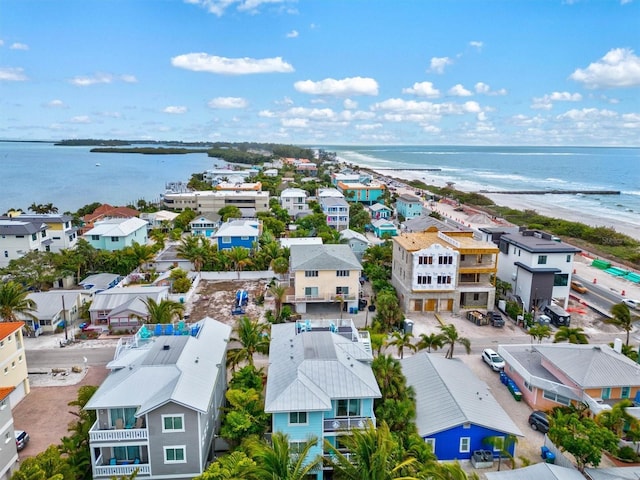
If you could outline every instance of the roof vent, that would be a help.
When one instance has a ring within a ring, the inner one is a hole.
[[[163,350],[168,350],[170,349],[170,345],[166,344],[164,345],[163,346]]]

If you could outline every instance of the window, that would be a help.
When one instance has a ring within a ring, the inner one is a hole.
[[[115,236],[113,236],[110,238],[111,242],[117,242],[119,241],[119,237]]]
[[[336,287],[336,295],[348,295],[349,293],[349,287],[345,286],[338,286],[340,287]]]
[[[570,399],[561,395],[559,395],[554,392],[552,392],[545,390],[543,393],[543,397],[547,399],[551,400],[555,402],[566,406],[570,405]]]
[[[501,436],[496,436],[495,438],[494,436],[495,442],[493,448],[493,452],[498,452],[502,450],[504,447],[504,442],[505,438]]]
[[[337,410],[336,415],[339,417],[356,416],[360,416],[360,399],[344,399],[337,401]]]
[[[305,441],[290,441],[289,444],[289,448],[290,454],[294,455],[298,455],[302,453],[305,447],[307,442]],[[311,478],[315,478],[315,474],[314,476]]]
[[[462,453],[468,453],[470,450],[470,437],[461,437],[460,439],[459,448],[459,452]]]
[[[222,243],[226,244],[230,244],[231,242],[231,237],[229,236],[223,236],[222,239]]]
[[[566,261],[567,263],[571,263],[572,259],[572,255],[571,254],[567,254],[566,257]]]
[[[421,265],[429,265],[433,264],[433,256],[419,256],[418,259],[418,263]]]
[[[453,264],[453,256],[449,255],[440,255],[438,258],[438,264],[441,265]]]
[[[289,424],[306,424],[308,423],[307,416],[307,412],[290,412],[289,415]]]
[[[170,463],[186,463],[185,446],[170,446],[166,447],[163,447],[164,451],[164,456],[165,464]]]
[[[100,239],[99,235],[91,235],[91,240],[95,241],[99,241]]]
[[[4,257],[7,258],[8,258],[8,251],[5,250],[4,253]]]
[[[431,452],[435,452],[435,447],[436,439],[434,438],[427,438],[426,440],[425,438],[425,443],[431,448]]]
[[[308,297],[318,297],[319,293],[318,291],[318,287],[305,287],[305,296]]]
[[[133,462],[141,457],[140,452],[140,446],[124,446],[122,447],[113,447],[113,455],[117,461],[128,462]]]
[[[115,427],[118,420],[122,421],[123,426],[126,426],[130,428],[135,424],[135,416],[136,408],[114,408],[110,410],[110,426]]]
[[[568,284],[568,274],[555,274],[554,277],[554,286],[567,286]]]
[[[336,276],[339,277],[348,277],[350,273],[350,271],[348,270],[337,270],[336,272]]]
[[[611,398],[611,388],[609,387],[603,387],[601,393],[601,397],[603,400],[607,400]]]
[[[540,265],[547,264],[547,255],[539,255],[538,258],[537,263]]]
[[[5,367],[4,370],[4,374],[7,375],[8,373],[8,369],[9,371],[8,367]]]
[[[431,284],[431,276],[422,275],[418,275],[417,278],[417,283],[420,285],[427,285]]]
[[[249,240],[249,237],[247,236],[241,236],[241,240],[245,241]]]
[[[33,241],[37,240],[37,234],[32,234],[32,240],[35,240]]]
[[[626,398],[630,398],[630,387],[628,386],[626,386],[621,388],[621,398],[626,399]]]
[[[12,361],[11,367],[13,370],[16,366],[16,362],[14,361]]]
[[[184,426],[184,415],[180,414],[181,415],[162,415],[163,426],[162,431],[165,432],[174,432],[178,431],[181,432],[185,431]]]
[[[312,270],[314,271],[305,271],[305,277],[309,278],[310,277],[318,277],[318,271],[316,270]]]

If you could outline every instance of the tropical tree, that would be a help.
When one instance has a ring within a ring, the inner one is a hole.
[[[203,266],[207,261],[210,256],[211,250],[209,242],[206,238],[199,236],[185,236],[181,241],[176,250],[178,257],[183,258],[193,263],[196,272],[200,272]]]
[[[416,345],[417,351],[425,349],[430,353],[432,349],[436,350],[443,347],[443,342],[444,340],[441,334],[431,333],[427,334],[423,333],[419,335],[419,340]]]
[[[452,359],[453,357],[455,344],[461,344],[465,349],[468,355],[471,351],[471,347],[470,340],[464,337],[460,337],[455,325],[451,324],[443,325],[439,327],[442,333],[443,341],[443,346],[448,346],[445,358]]]
[[[389,355],[379,355],[372,361],[372,369],[383,398],[392,398],[397,399],[406,396],[406,379],[402,371],[400,362],[396,359]]]
[[[145,245],[133,242],[131,246],[125,248],[122,252],[125,255],[129,255],[135,259],[133,260],[137,263],[137,267],[138,267],[144,270],[142,267],[146,264],[154,260],[156,251],[156,247],[149,245]]]
[[[413,457],[405,454],[401,446],[393,436],[385,421],[381,421],[377,429],[371,422],[364,430],[354,430],[351,435],[342,437],[342,443],[349,452],[349,458],[329,442],[325,440],[325,449],[330,455],[330,462],[333,467],[335,478],[349,480],[389,480],[394,479],[414,480],[418,478],[405,473],[411,469],[416,470],[419,466],[417,460]]]
[[[242,213],[239,207],[232,205],[227,205],[219,210],[217,212],[223,222],[227,222],[230,219],[239,219],[242,217]]]
[[[377,309],[377,313],[375,319],[381,323],[386,331],[390,331],[393,327],[398,326],[404,316],[398,302],[398,299],[395,291],[385,290],[377,294],[375,304]]]
[[[491,436],[483,439],[483,443],[488,446],[493,450],[498,450],[499,453],[498,458],[499,459],[498,466],[498,472],[501,468],[501,461],[503,457],[506,457],[510,462],[512,470],[516,468],[516,462],[514,457],[510,452],[515,450],[513,448],[518,442],[518,438],[510,433],[505,436]]]
[[[37,306],[35,302],[27,297],[28,293],[21,284],[11,281],[0,284],[0,318],[2,321],[13,322],[18,320],[17,314],[24,315],[35,320],[36,316],[32,313],[37,310]]]
[[[552,332],[550,326],[546,325],[535,324],[529,328],[529,334],[533,340],[537,340],[537,343],[541,343],[544,338],[550,338]]]
[[[245,361],[252,366],[254,365],[254,353],[268,354],[269,348],[269,325],[249,318],[245,316],[240,318],[233,331],[235,335],[229,341],[240,343],[240,347],[232,348],[228,350],[228,363],[234,368],[239,364]]]
[[[164,299],[159,302],[157,302],[151,298],[147,298],[146,300],[143,300],[148,312],[147,322],[151,324],[166,324],[171,323],[176,319],[180,319],[184,311],[184,304],[170,300]]]
[[[40,453],[33,457],[24,458],[20,463],[20,468],[11,475],[12,480],[74,480],[81,477],[75,477],[74,473],[62,456],[58,446],[54,445],[50,445],[45,451]]]
[[[621,302],[612,306],[611,310],[612,318],[604,320],[604,323],[611,324],[616,326],[620,328],[626,332],[626,341],[625,345],[629,346],[629,340],[630,332],[633,328],[633,317],[629,308],[625,303]]]
[[[240,278],[240,273],[244,268],[252,263],[250,255],[250,251],[246,248],[242,247],[231,247],[233,248],[224,251],[225,255],[229,258],[232,263],[234,269],[237,273],[239,280]]]
[[[584,331],[582,327],[577,327],[561,326],[555,334],[554,338],[553,343],[567,342],[573,344],[588,344],[589,337]]]
[[[243,445],[249,452],[258,465],[257,478],[261,480],[304,480],[321,469],[323,462],[323,458],[320,454],[311,458],[310,451],[317,445],[318,441],[315,437],[310,438],[304,442],[296,444],[296,449],[292,448],[288,435],[277,432],[272,435],[270,443],[253,437],[246,441]]]
[[[607,428],[619,437],[623,437],[625,429],[633,430],[637,430],[640,425],[639,419],[627,412],[627,409],[634,406],[632,401],[628,399],[624,399],[617,403],[609,410],[605,410],[599,413],[595,418],[598,424]]]
[[[227,401],[227,406],[223,408],[224,415],[220,432],[222,437],[234,446],[239,444],[244,439],[251,435],[255,435],[262,436],[266,431],[269,421],[269,415],[264,412],[264,400],[261,391],[251,388],[245,389],[231,388],[224,394]]]
[[[268,291],[274,299],[275,306],[275,310],[274,314],[276,322],[279,322],[283,303],[286,297],[287,289],[288,288],[283,285],[275,283],[269,287]]]
[[[149,233],[149,238],[151,238],[160,250],[164,249],[166,242],[168,238],[168,233],[164,229],[158,228],[154,228]]]
[[[257,465],[255,461],[247,456],[244,452],[238,450],[230,453],[219,458],[210,464],[206,471],[193,479],[195,480],[258,480],[257,471]]]
[[[275,273],[281,277],[288,272],[289,268],[289,260],[285,257],[281,256],[275,258],[271,261],[270,266],[274,273]]]
[[[407,333],[403,331],[396,331],[391,334],[391,339],[386,342],[387,346],[396,347],[401,360],[404,356],[404,349],[407,348],[410,350],[415,352],[418,348],[412,343],[413,337],[412,333]]]

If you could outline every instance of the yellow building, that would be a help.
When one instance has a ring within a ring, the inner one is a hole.
[[[392,283],[398,293],[401,307],[405,313],[432,311],[451,311],[456,313],[464,309],[493,309],[495,297],[495,288],[492,282],[497,270],[498,247],[492,243],[475,240],[471,231],[440,232],[433,226],[425,231],[417,233],[405,233],[393,238]]]
[[[0,387],[5,388],[15,387],[9,395],[10,404],[12,408],[26,396],[30,390],[25,348],[22,331],[24,324],[23,322],[0,322]]]

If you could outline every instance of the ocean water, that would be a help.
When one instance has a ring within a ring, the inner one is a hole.
[[[32,203],[52,203],[61,211],[75,211],[82,206],[96,201],[116,205],[134,203],[141,198],[148,201],[157,200],[164,191],[167,182],[189,180],[191,174],[213,168],[214,160],[203,153],[179,155],[154,155],[107,153],[90,153],[90,147],[77,147],[55,146],[50,143],[34,143],[0,142],[0,215],[11,208],[22,208],[25,212]]]
[[[493,190],[497,191],[558,189],[563,190],[619,190],[621,195],[561,195],[551,194],[536,196],[535,201],[588,213],[601,218],[616,219],[640,226],[640,148],[578,147],[500,147],[466,146],[369,146],[358,147],[334,145],[318,147],[335,153],[346,162],[376,169],[402,169],[433,168],[441,171],[408,171],[405,176],[440,185],[448,181],[454,182],[456,188],[468,191]],[[388,175],[399,177],[398,172],[389,170]]]

